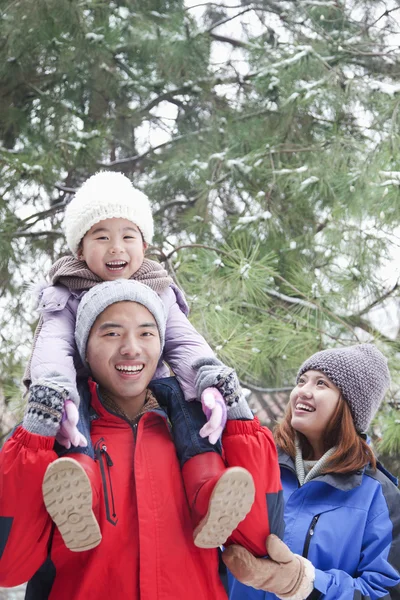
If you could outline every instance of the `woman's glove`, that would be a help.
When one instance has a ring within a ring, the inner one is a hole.
[[[196,392],[199,399],[205,389],[211,387],[217,388],[223,397],[224,401],[228,408],[232,407],[238,404],[243,395],[239,380],[234,369],[228,367],[216,358],[210,357],[199,359],[194,362],[192,366],[197,372],[195,383]]]
[[[244,548],[238,545],[233,545],[227,548],[222,555],[224,562],[235,578],[242,583],[257,589],[273,593],[280,598],[288,600],[305,600],[314,589],[315,570],[311,562],[304,558],[291,552],[287,545],[276,536],[272,534],[267,537],[266,547],[269,558],[256,558]]]
[[[70,400],[65,400],[64,405],[60,428],[56,436],[58,443],[68,449],[70,449],[71,445],[77,447],[87,447],[87,442],[85,436],[78,431],[77,426],[79,418],[79,412],[74,402]]]
[[[203,411],[207,418],[207,423],[200,429],[200,436],[203,438],[208,437],[208,439],[211,444],[215,444],[221,436],[227,420],[227,409],[224,399],[216,388],[210,387],[212,388],[206,388],[201,395],[201,400]]]

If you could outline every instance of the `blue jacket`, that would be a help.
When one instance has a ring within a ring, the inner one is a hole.
[[[371,468],[350,474],[326,474],[313,479],[300,488],[292,459],[280,450],[279,457],[285,504],[285,531],[284,540],[293,552],[308,558],[317,570],[314,589],[309,599],[324,598],[328,600],[353,599],[362,600],[384,598],[400,599],[400,494],[393,477],[381,468],[374,472]],[[230,575],[230,600],[276,600],[276,595],[253,589],[238,582]]]

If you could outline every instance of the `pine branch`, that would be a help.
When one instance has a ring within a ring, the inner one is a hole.
[[[215,41],[221,42],[223,43],[227,43],[237,48],[249,49],[250,45],[240,40],[229,37],[224,35],[220,35],[213,32],[210,32],[209,34],[211,38]]]
[[[383,294],[383,295],[376,299],[368,305],[361,311],[355,315],[349,318],[356,317],[360,317],[363,315],[367,314],[371,309],[380,304],[393,295],[393,294],[399,287],[399,279],[392,288]]]
[[[48,236],[49,237],[63,237],[64,233],[61,231],[40,231],[36,232],[18,231],[14,232],[4,231],[0,231],[0,235],[10,238],[28,238],[32,239],[37,238]]]
[[[210,26],[209,28],[202,32],[200,33],[211,33],[214,29],[231,21],[244,14],[253,10],[253,7],[246,7],[246,8],[232,16],[231,16],[224,18]]]

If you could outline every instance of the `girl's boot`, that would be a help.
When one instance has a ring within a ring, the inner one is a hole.
[[[204,548],[213,548],[223,545],[234,530],[250,511],[255,497],[255,488],[253,478],[247,470],[241,467],[235,467],[227,468],[221,456],[215,452],[206,452],[195,456],[186,461],[182,469],[182,474],[192,516],[195,525],[194,534],[194,542],[196,546]]]
[[[99,526],[93,510],[98,507],[101,487],[100,476],[96,462],[84,454],[74,454],[74,458],[68,457],[59,458],[49,465],[44,476],[42,487],[44,502],[47,510],[60,532],[66,546],[72,551],[79,552],[88,550],[97,546],[102,538]]]

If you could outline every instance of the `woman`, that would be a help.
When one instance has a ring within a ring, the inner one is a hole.
[[[391,477],[377,462],[364,434],[383,399],[390,383],[390,377],[385,357],[371,343],[351,347],[318,352],[305,361],[298,372],[296,386],[292,391],[284,419],[275,429],[275,439],[278,447],[285,506],[285,544],[272,534],[267,540],[267,559],[254,558],[248,551],[237,545],[229,547],[223,554],[225,563],[236,579],[231,578],[230,600],[256,600],[277,597],[298,600],[306,598],[356,599],[400,598],[400,494]]]

